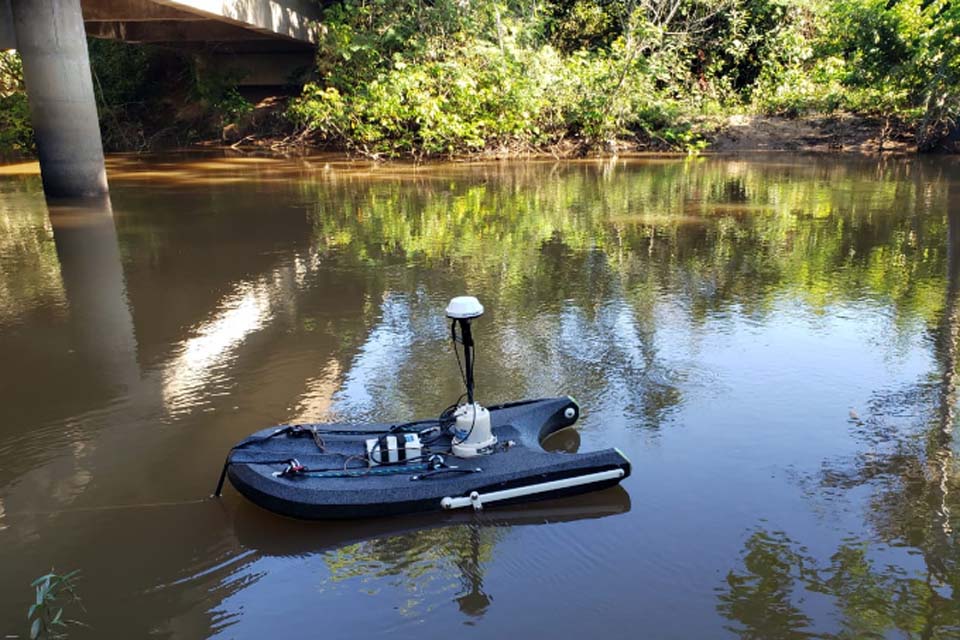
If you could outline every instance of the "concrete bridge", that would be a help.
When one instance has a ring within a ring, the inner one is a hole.
[[[319,5],[309,0],[0,0],[0,49],[16,48],[21,54],[45,193],[50,197],[85,197],[105,193],[108,189],[85,36],[114,39],[137,43],[152,43],[205,52],[218,70],[237,71],[243,85],[282,85],[296,69],[310,68],[318,32]]]

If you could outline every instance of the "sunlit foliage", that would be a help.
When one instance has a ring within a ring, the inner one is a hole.
[[[947,0],[510,0],[437,0],[341,0],[324,4],[314,78],[287,111],[291,121],[318,143],[372,157],[513,154],[531,151],[578,152],[611,151],[625,142],[639,148],[697,151],[703,148],[720,115],[748,112],[786,116],[851,112],[914,126],[921,151],[954,146],[960,94],[960,9]],[[222,78],[191,56],[157,48],[91,40],[90,53],[106,148],[123,149],[179,144],[213,136],[250,109],[234,87],[236,78]],[[0,151],[27,153],[32,145],[17,56],[4,53],[0,65]]]
[[[960,70],[957,10],[944,0],[923,2],[916,0],[573,0],[459,3],[447,0],[427,6],[415,0],[397,2],[346,0],[330,5],[325,15],[326,34],[318,53],[318,82],[308,85],[290,115],[322,140],[373,156],[427,155],[498,150],[514,151],[572,143],[584,149],[607,149],[623,138],[654,148],[698,149],[703,145],[699,125],[710,114],[749,110],[785,115],[845,111],[898,118],[917,123],[921,148],[934,148],[952,131],[960,100],[955,88]]]

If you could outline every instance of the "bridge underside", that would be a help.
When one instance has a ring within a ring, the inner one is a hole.
[[[233,73],[241,86],[276,86],[298,81],[313,65],[314,45],[317,38],[319,12],[315,3],[298,0],[81,0],[85,31],[88,36],[134,43],[148,43],[203,54],[214,68]],[[9,0],[0,0],[0,49],[17,48]]]
[[[275,86],[299,82],[313,65],[314,45],[316,40],[318,11],[315,4],[294,0],[187,0],[176,2],[169,0],[81,0],[85,28],[88,36],[137,43],[149,43],[204,54],[213,68],[232,73],[241,86]]]
[[[259,51],[268,50],[306,51],[317,41],[319,13],[317,4],[304,0],[81,0],[84,25],[89,36],[116,39],[130,42],[163,44],[180,47],[228,44],[239,50]],[[16,43],[10,0],[0,0],[0,49],[15,49]]]
[[[254,42],[266,40],[281,43],[285,41],[292,46],[308,47],[315,43],[317,35],[316,24],[319,14],[316,4],[302,0],[81,0],[84,21],[89,35],[138,42],[179,44],[190,42]]]
[[[87,50],[87,36],[139,43],[152,43],[202,53],[205,63],[219,72],[232,72],[242,85],[260,87],[299,84],[313,65],[313,47],[317,39],[319,7],[313,0],[0,0],[0,49],[15,48],[20,51],[45,193],[50,197],[96,197],[108,191],[98,120]]]

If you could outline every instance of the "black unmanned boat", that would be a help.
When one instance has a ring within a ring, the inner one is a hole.
[[[540,446],[548,436],[575,424],[581,412],[577,403],[570,397],[524,400],[484,408],[473,400],[473,344],[470,321],[483,313],[483,308],[474,297],[454,297],[447,309],[453,341],[462,345],[464,354],[462,373],[465,382],[467,403],[448,407],[439,417],[406,423],[286,425],[258,431],[236,445],[228,455],[215,495],[220,495],[226,476],[240,493],[259,506],[282,515],[306,519],[335,519],[369,517],[503,505],[575,495],[616,485],[630,473],[630,461],[617,449],[580,453],[550,452]]]

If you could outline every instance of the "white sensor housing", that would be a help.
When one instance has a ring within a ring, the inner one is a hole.
[[[478,404],[474,403],[459,406],[453,414],[456,420],[453,434],[452,451],[455,456],[462,458],[474,457],[489,452],[497,443],[497,438],[492,432],[489,411]]]
[[[470,319],[480,317],[484,312],[484,308],[477,298],[472,296],[459,296],[451,299],[446,309],[446,317],[453,319]]]

